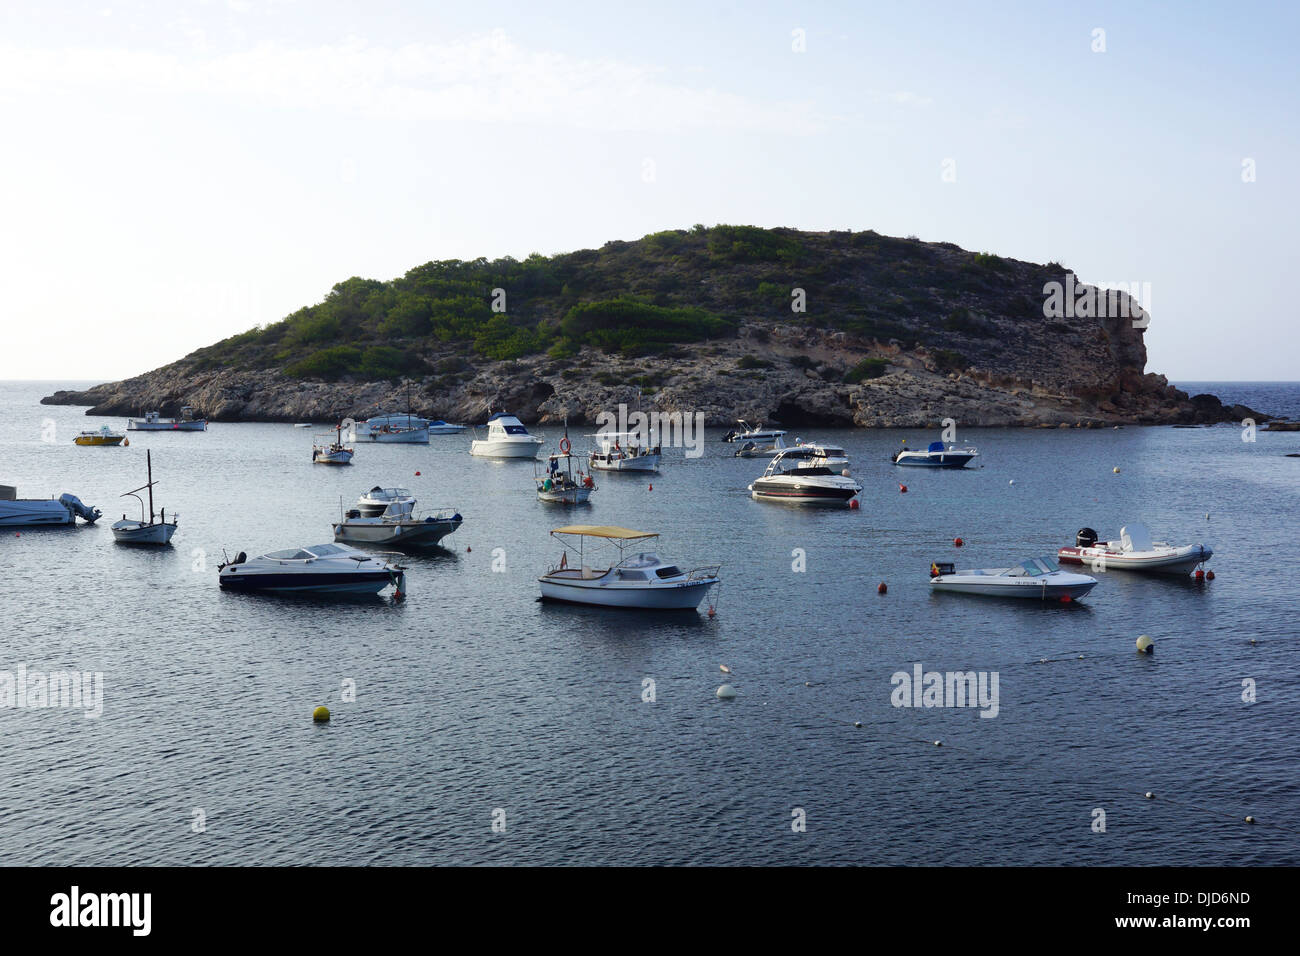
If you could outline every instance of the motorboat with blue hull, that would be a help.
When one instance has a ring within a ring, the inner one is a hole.
[[[1086,596],[1099,582],[1090,576],[1062,571],[1051,556],[1026,560],[1010,568],[977,569],[957,570],[952,563],[942,562],[932,563],[930,571],[930,585],[933,591],[945,591],[994,597],[1015,598],[1068,603]]]
[[[251,559],[241,552],[233,560],[219,565],[219,585],[224,590],[258,593],[352,594],[375,594],[392,585],[399,595],[405,591],[404,568],[342,544],[322,544],[271,552]]]
[[[0,484],[0,527],[10,528],[17,527],[66,526],[75,524],[77,517],[88,523],[94,523],[101,515],[99,509],[82,503],[76,496],[65,493],[58,498],[40,499],[22,499],[17,497],[16,488]]]
[[[894,465],[905,466],[956,469],[963,468],[980,454],[974,447],[962,447],[940,441],[930,443],[926,451],[919,451],[905,448],[895,453],[892,458]]]

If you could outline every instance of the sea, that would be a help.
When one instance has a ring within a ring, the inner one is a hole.
[[[601,474],[590,505],[564,508],[535,499],[533,463],[472,459],[469,434],[434,437],[428,446],[361,445],[349,467],[312,465],[311,438],[334,424],[212,424],[206,433],[130,433],[130,447],[77,447],[79,430],[126,423],[38,401],[77,382],[0,382],[0,480],[26,498],[72,493],[105,512],[96,525],[0,531],[0,710],[5,770],[0,776],[0,865],[1300,865],[1300,666],[1294,550],[1299,533],[1300,434],[1248,428],[968,429],[956,437],[979,447],[978,468],[933,472],[892,466],[891,452],[938,438],[921,430],[813,430],[787,435],[842,444],[863,487],[860,509],[811,510],[751,500],[746,487],[764,469],[710,429],[698,458],[671,447],[657,476]],[[465,522],[435,553],[407,558],[405,599],[324,600],[222,593],[217,582],[222,558],[330,541],[332,520],[373,485],[410,487],[423,508],[455,507]],[[606,611],[540,603],[537,577],[561,557],[552,529],[573,523],[618,525],[660,534],[659,548],[683,568],[720,563],[723,583],[697,613]],[[1211,545],[1214,580],[1161,579],[1108,570],[1086,600],[1066,605],[931,593],[930,562],[1000,568],[1068,545],[1085,525],[1110,538],[1140,520],[1161,540]],[[115,545],[109,525],[140,508],[126,493],[145,484],[145,451],[151,451],[156,503],[180,521],[171,547],[149,550]],[[1300,384],[1177,382],[1274,415],[1300,416]],[[945,699],[936,707],[899,689],[919,672],[978,674],[985,701]],[[74,671],[88,676],[79,708],[31,691],[40,674]],[[553,451],[561,428],[537,428]]]

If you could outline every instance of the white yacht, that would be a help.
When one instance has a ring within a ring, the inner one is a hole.
[[[14,486],[0,485],[0,527],[28,527],[58,525],[73,525],[78,517],[87,523],[94,523],[101,515],[100,509],[85,505],[75,496],[66,493],[55,499],[20,499]]]
[[[111,529],[117,543],[139,545],[168,545],[177,529],[178,514],[173,512],[169,524],[165,507],[159,514],[155,514],[152,488],[156,483],[152,478],[151,451],[146,449],[147,463],[147,484],[124,494],[120,497],[135,497],[140,504],[141,516],[139,520],[128,519],[124,513],[121,520],[114,523]],[[148,513],[146,518],[144,501],[137,493],[148,489]]]
[[[1090,576],[1062,571],[1050,556],[1026,560],[1009,568],[955,570],[953,563],[933,563],[930,570],[932,590],[991,596],[1059,601],[1065,603],[1085,597],[1099,582]]]
[[[345,512],[333,526],[335,541],[369,545],[381,544],[401,548],[415,548],[435,545],[459,528],[464,519],[454,508],[441,509],[431,514],[421,515],[415,511],[416,500],[406,488],[383,489],[376,487],[359,497],[356,507]]]
[[[833,472],[843,474],[849,469],[850,465],[848,455],[843,447],[824,443],[805,443],[799,442],[792,451],[797,451],[807,456],[800,463],[800,467],[824,467],[829,469]]]
[[[780,453],[774,458],[762,476],[749,485],[752,497],[757,500],[769,500],[795,504],[820,505],[845,505],[862,490],[862,486],[852,478],[832,472],[828,467],[809,465],[798,450],[789,450]]]
[[[771,444],[777,439],[781,438],[786,434],[786,430],[774,429],[764,429],[761,423],[757,426],[751,426],[743,419],[737,419],[738,423],[742,426],[741,430],[731,430],[721,440],[728,442],[738,442],[742,443],[752,441],[759,445]]]
[[[222,563],[218,570],[220,587],[225,590],[251,592],[344,593],[377,593],[390,584],[400,593],[405,590],[404,569],[342,544],[323,544],[272,552],[250,559],[242,551],[231,561]]]
[[[587,437],[596,439],[596,446],[588,453],[588,465],[591,470],[636,472],[658,472],[661,456],[661,447],[642,444],[642,437],[637,432],[600,432]]]
[[[542,597],[546,600],[614,608],[667,610],[674,609],[697,609],[710,589],[720,583],[720,565],[695,568],[688,573],[664,560],[654,551],[638,550],[629,554],[630,547],[641,547],[657,538],[658,534],[611,526],[574,525],[555,529],[550,533],[565,546],[560,561],[538,580]],[[609,560],[602,569],[589,565],[589,552],[601,544],[611,546],[617,551],[617,560]]]
[[[531,435],[517,417],[505,412],[498,412],[490,417],[487,424],[487,439],[476,439],[471,442],[470,455],[493,458],[535,458],[543,442],[541,438]]]

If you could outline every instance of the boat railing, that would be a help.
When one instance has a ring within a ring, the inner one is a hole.
[[[721,564],[709,566],[703,566],[692,569],[687,576],[688,580],[698,580],[719,577]]]

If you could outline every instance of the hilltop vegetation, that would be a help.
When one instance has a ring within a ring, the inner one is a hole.
[[[378,380],[432,375],[447,367],[447,359],[505,361],[545,352],[557,359],[571,357],[587,346],[629,357],[660,355],[675,347],[734,336],[744,322],[796,323],[814,329],[836,329],[858,338],[946,348],[951,366],[960,368],[974,344],[997,341],[995,318],[1041,321],[1041,282],[1061,276],[1060,266],[1037,266],[964,251],[955,246],[886,237],[872,231],[817,233],[721,225],[654,233],[634,242],[611,241],[601,248],[549,256],[428,262],[389,282],[355,277],[339,282],[320,303],[302,308],[280,321],[199,349],[185,360],[195,372],[219,368],[280,369],[290,378]],[[805,311],[792,311],[797,289],[803,292]],[[862,378],[879,374],[879,367],[854,372]]]

